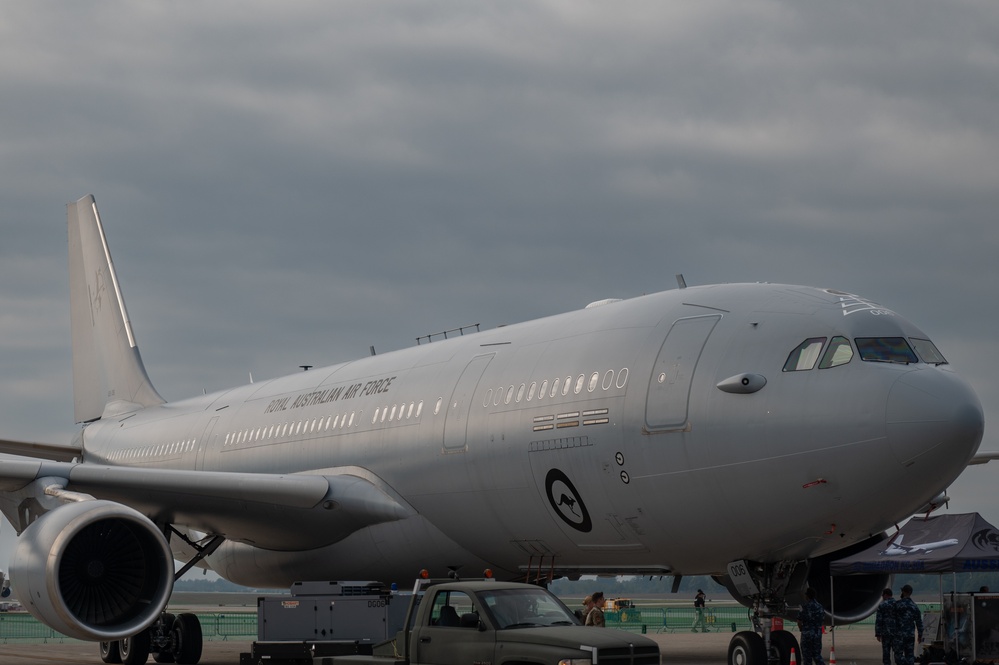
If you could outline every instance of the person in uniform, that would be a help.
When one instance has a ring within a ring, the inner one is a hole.
[[[896,601],[893,597],[892,589],[886,587],[882,593],[882,601],[877,608],[875,624],[875,637],[880,643],[882,647],[882,659],[883,665],[892,665],[892,654],[895,648],[897,631],[896,627],[895,610]],[[899,659],[896,655],[896,664]]]
[[[825,617],[825,610],[817,600],[815,590],[809,587],[805,592],[806,600],[799,611],[797,621],[801,635],[800,643],[802,659],[799,665],[825,665],[821,655],[822,646],[821,641],[822,630]]]
[[[587,613],[584,624],[586,626],[605,627],[605,619],[603,610],[604,600],[604,596],[603,592],[599,591],[592,594],[593,608]]]
[[[923,636],[923,626],[920,609],[911,598],[912,588],[909,584],[902,586],[900,598],[895,604],[896,631],[895,653],[896,665],[914,665],[914,631],[918,642],[922,642]]]
[[[580,620],[585,623],[586,616],[588,615],[593,606],[593,601],[591,595],[587,595],[582,601],[583,611],[577,611],[577,614]]]
[[[694,601],[695,615],[691,630],[691,632],[708,632],[705,621],[705,601],[706,597],[704,591],[698,588]]]

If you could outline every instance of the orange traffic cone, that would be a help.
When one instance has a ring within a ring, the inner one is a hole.
[[[795,653],[795,649],[792,647],[790,654],[790,656],[789,665],[797,665],[796,657]]]
[[[830,647],[830,652],[829,665],[836,665],[836,660],[834,647]]]

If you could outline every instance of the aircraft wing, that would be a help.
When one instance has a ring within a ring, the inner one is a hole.
[[[987,463],[990,461],[999,460],[999,452],[986,451],[982,452],[980,451],[974,455],[968,466]]]
[[[50,444],[18,441],[0,439],[0,453],[16,455],[61,462],[69,462],[83,454],[79,447]]]
[[[21,461],[2,459],[0,463],[0,493],[0,504],[9,504],[10,500],[29,506],[32,499],[51,503],[70,492],[69,500],[103,499],[118,502],[136,509],[157,523],[177,525],[274,550],[308,549],[334,543],[364,527],[405,517],[413,512],[367,479],[354,475],[265,474],[157,469],[29,460]],[[22,510],[4,512],[10,517],[25,514]],[[19,532],[29,525],[14,522]]]

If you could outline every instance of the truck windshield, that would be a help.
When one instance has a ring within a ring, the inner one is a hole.
[[[478,597],[494,618],[498,629],[524,628],[538,626],[567,625],[578,625],[579,621],[571,611],[554,596],[542,589],[499,589],[479,592]]]

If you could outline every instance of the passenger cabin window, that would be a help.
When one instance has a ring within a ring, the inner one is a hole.
[[[918,358],[904,338],[898,337],[879,337],[875,338],[855,338],[858,352],[863,361],[909,364],[918,362]]]
[[[832,338],[819,364],[819,369],[825,369],[835,367],[849,363],[852,358],[854,353],[849,340],[841,336],[837,336]]]
[[[933,343],[929,340],[917,338],[910,338],[909,340],[919,357],[924,363],[937,365],[949,363]]]
[[[811,370],[814,366],[819,357],[820,352],[826,340],[825,337],[808,338],[792,351],[784,365],[783,372],[802,371]]]

